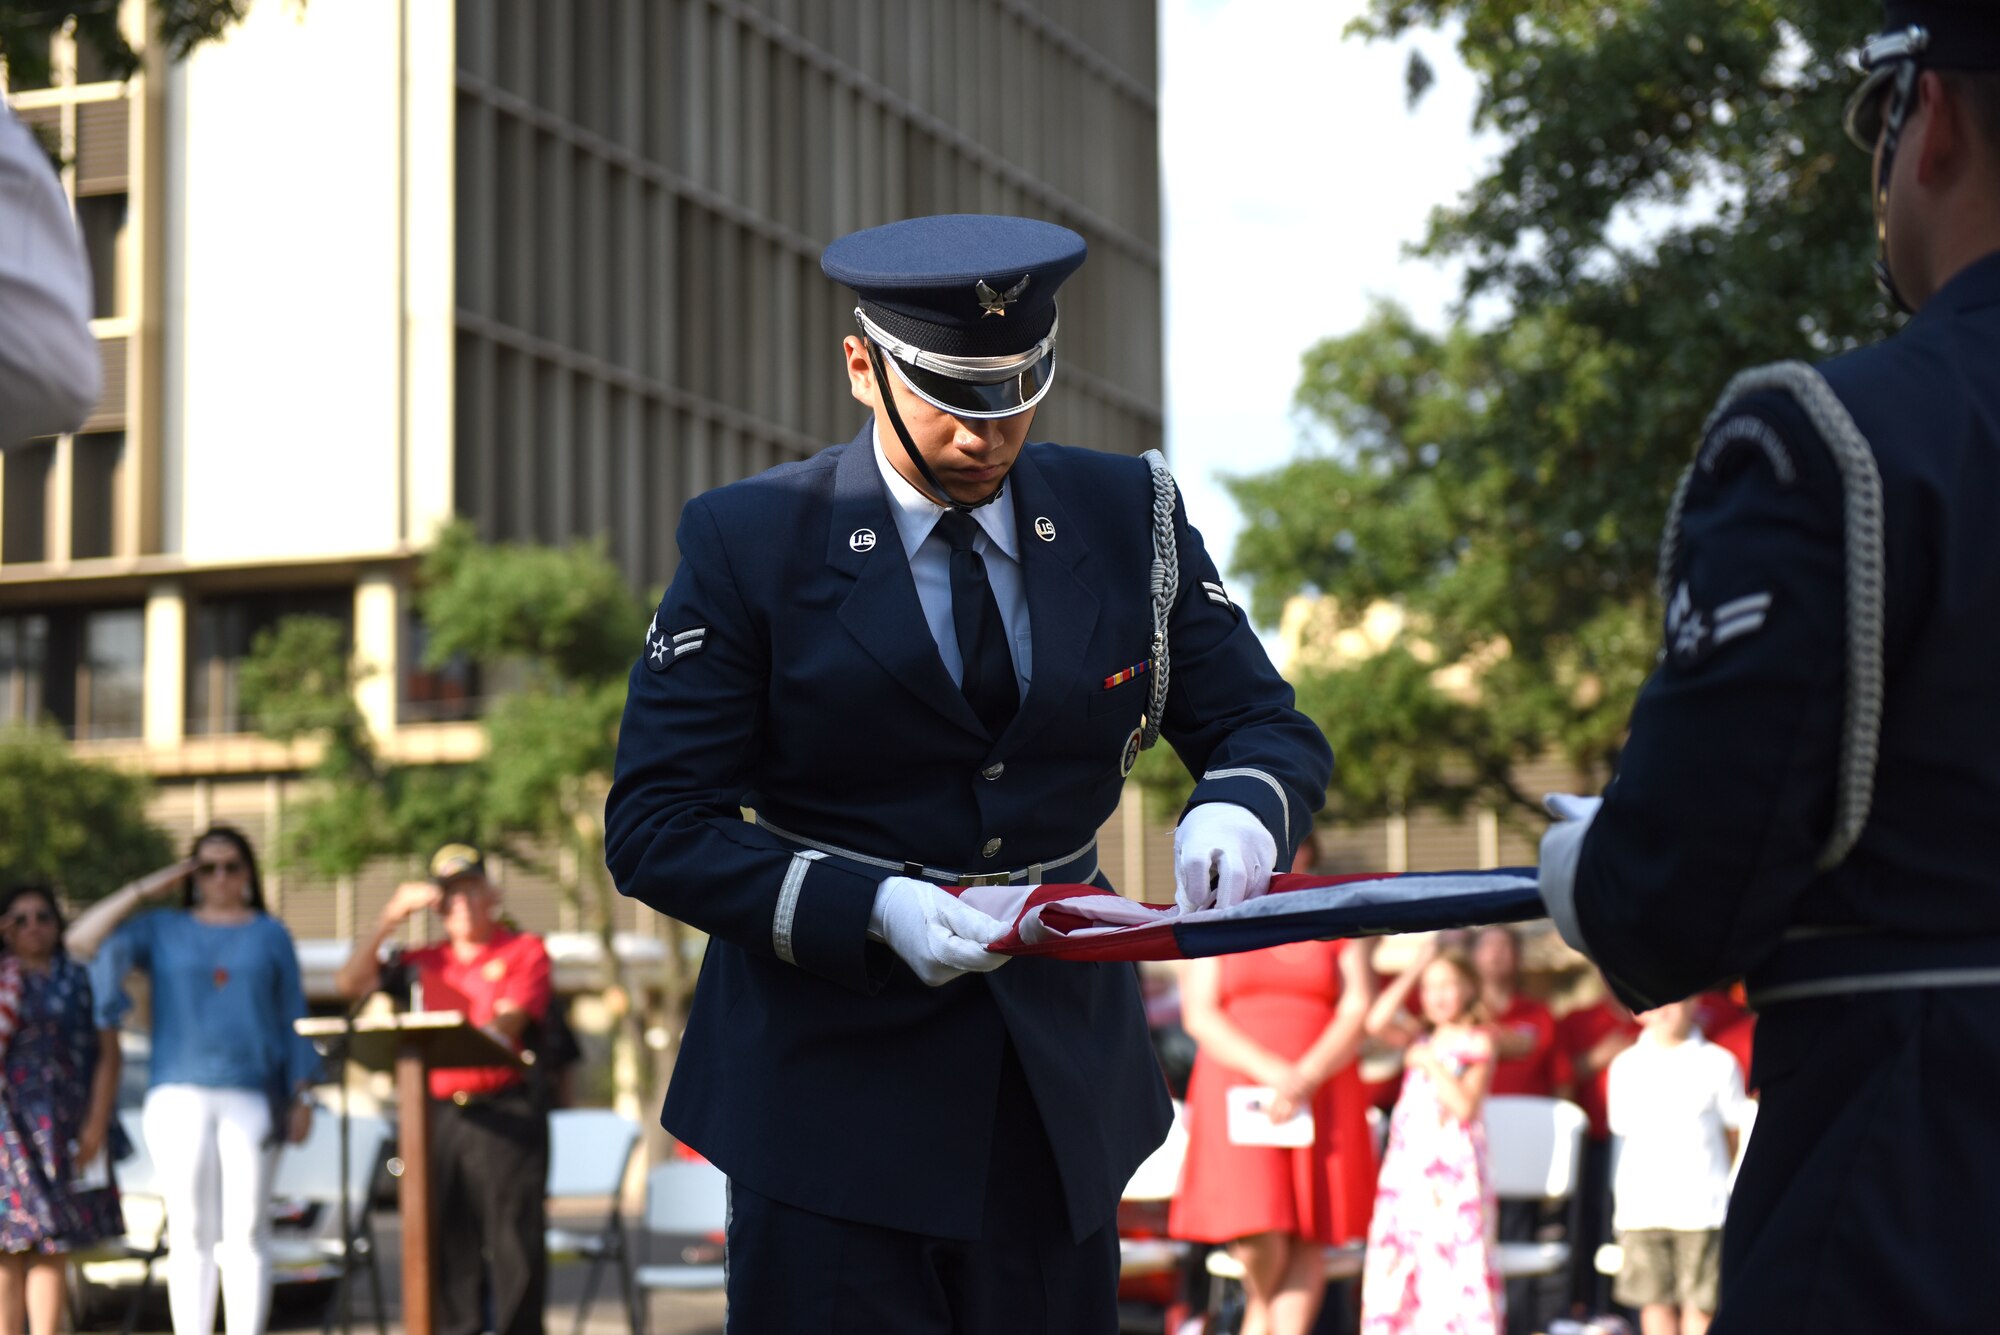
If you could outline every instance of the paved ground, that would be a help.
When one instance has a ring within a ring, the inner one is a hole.
[[[647,1335],[723,1335],[723,1307],[720,1294],[663,1292],[653,1294],[647,1306]],[[573,1335],[578,1331],[577,1318],[587,1267],[581,1263],[565,1263],[551,1267],[551,1292],[546,1319],[547,1335]],[[327,1310],[326,1290],[302,1286],[281,1289],[272,1319],[272,1330],[319,1331]],[[389,1335],[403,1335],[400,1298],[400,1225],[393,1213],[383,1213],[377,1220]],[[607,1269],[581,1331],[583,1335],[632,1335],[613,1277]],[[137,1330],[145,1335],[171,1335],[164,1296],[157,1293],[143,1308]],[[377,1327],[365,1280],[357,1286],[353,1315],[353,1335],[376,1335]],[[672,1239],[633,1239],[645,1260],[664,1263],[675,1258],[681,1247]],[[116,1331],[123,1307],[96,1313],[92,1329]],[[602,1219],[587,1217],[576,1222],[593,1226]]]

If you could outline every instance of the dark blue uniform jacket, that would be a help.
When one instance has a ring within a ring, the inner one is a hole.
[[[1122,754],[1146,707],[1150,671],[1107,689],[1105,680],[1150,659],[1151,476],[1142,460],[1046,444],[1027,445],[1011,473],[1032,638],[1031,680],[1017,715],[999,738],[988,736],[946,670],[928,631],[866,428],[854,442],[695,498],[681,517],[679,567],[634,668],[607,813],[607,861],[621,891],[712,935],[662,1123],[753,1191],[822,1214],[947,1237],[978,1237],[1003,1043],[1013,1042],[1047,1131],[1078,1237],[1106,1223],[1133,1168],[1163,1139],[1169,1111],[1131,966],[1023,959],[931,989],[865,930],[883,870],[837,857],[811,857],[740,815],[748,807],[782,830],[871,856],[976,874],[1056,859],[1089,843],[1120,800]],[[1172,686],[1162,732],[1199,779],[1192,802],[1231,801],[1257,813],[1286,857],[1323,801],[1332,758],[1238,610],[1204,586],[1220,582],[1197,536],[1177,509],[1181,591],[1171,623]]]
[[[1655,1005],[1754,971],[1792,925],[1814,925],[1933,937],[2000,933],[2000,441],[2000,254],[1959,273],[1894,338],[1828,362],[1820,368],[1873,447],[1882,481],[1886,529],[1886,690],[1872,812],[1857,846],[1837,869],[1820,875],[1813,864],[1831,829],[1846,679],[1842,491],[1827,449],[1789,396],[1757,394],[1714,427],[1689,490],[1680,556],[1668,587],[1688,587],[1688,607],[1705,615],[1766,593],[1772,598],[1761,628],[1718,644],[1710,634],[1667,646],[1634,711],[1629,744],[1582,850],[1574,899],[1589,949],[1629,1002]]]
[[[2000,1251],[2000,1146],[1993,1135],[1993,1072],[2000,1067],[2000,986],[1925,986],[1911,980],[1932,960],[2000,965],[2000,253],[1961,271],[1891,340],[1828,362],[1821,370],[1872,446],[1882,480],[1886,555],[1885,694],[1872,811],[1852,854],[1828,873],[1814,867],[1832,824],[1846,678],[1841,488],[1824,444],[1789,396],[1756,395],[1718,423],[1705,443],[1688,497],[1683,546],[1669,583],[1679,604],[1660,668],[1642,691],[1618,774],[1582,847],[1575,886],[1576,917],[1590,952],[1631,1004],[1669,1001],[1743,973],[1751,983],[1832,951],[1852,965],[1821,979],[1829,994],[1770,1004],[1760,1018],[1751,1074],[1762,1106],[1729,1210],[1716,1334],[1992,1330],[1991,1265]]]

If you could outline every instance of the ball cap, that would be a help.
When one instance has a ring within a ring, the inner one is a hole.
[[[440,885],[459,877],[471,874],[485,875],[484,855],[475,846],[462,843],[450,843],[439,848],[430,861],[430,877]]]
[[[888,356],[913,392],[947,413],[976,418],[1005,417],[1032,407],[1047,391],[1053,378],[1057,288],[1085,261],[1085,239],[1065,227],[1028,218],[959,214],[915,218],[859,231],[836,240],[823,254],[822,269],[831,278],[853,289],[860,299],[856,314],[864,334]]]

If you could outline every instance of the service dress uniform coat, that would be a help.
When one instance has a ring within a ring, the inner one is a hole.
[[[945,667],[927,627],[874,452],[872,426],[851,442],[691,500],[678,530],[681,563],[633,671],[607,816],[607,860],[621,891],[712,936],[662,1123],[752,1192],[824,1215],[946,1238],[978,1238],[1002,1057],[1011,1045],[1052,1148],[1069,1222],[1078,1239],[1108,1224],[1129,1174],[1164,1137],[1170,1111],[1131,966],[1027,958],[930,988],[867,931],[877,885],[907,863],[973,875],[1034,869],[1085,850],[1042,880],[1107,882],[1089,846],[1117,805],[1148,697],[1150,661],[1153,482],[1144,461],[1050,444],[1027,444],[1009,473],[1033,643],[1021,707],[999,736],[988,735]],[[1323,800],[1332,760],[1319,730],[1303,717],[1177,506],[1180,593],[1171,618],[1171,686],[1162,733],[1199,778],[1192,802],[1232,802],[1256,814],[1286,858]],[[813,845],[861,853],[890,867],[859,862]]]
[[[1992,1330],[1991,1266],[2000,1249],[2000,1151],[1992,1090],[2000,1055],[2000,619],[2000,256],[1997,252],[1957,273],[1895,337],[1818,368],[1869,444],[1879,472],[1885,573],[1880,743],[1869,816],[1848,856],[1831,870],[1820,870],[1835,810],[1849,678],[1846,544],[1860,539],[1843,521],[1844,487],[1820,431],[1792,395],[1765,391],[1740,399],[1713,425],[1690,476],[1660,669],[1642,690],[1618,773],[1580,847],[1572,911],[1584,945],[1628,1005],[1644,1009],[1742,974],[1761,1016],[1751,1077],[1762,1104],[1728,1217],[1717,1334]]]

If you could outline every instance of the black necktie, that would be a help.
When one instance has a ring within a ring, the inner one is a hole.
[[[951,548],[950,567],[953,619],[963,667],[961,687],[965,697],[991,736],[998,738],[1018,708],[1019,694],[1005,629],[981,556],[972,548],[979,524],[963,511],[945,511],[936,527]]]

